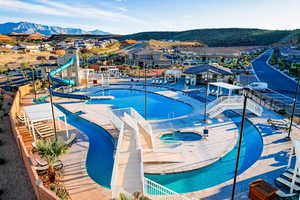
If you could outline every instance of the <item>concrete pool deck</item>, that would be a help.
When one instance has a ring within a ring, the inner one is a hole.
[[[177,162],[173,162],[176,158],[169,158],[173,161],[167,161],[160,163],[156,161],[157,152],[152,153],[148,151],[145,154],[148,162],[144,164],[144,173],[172,173],[193,170],[206,166],[215,162],[233,149],[236,143],[238,130],[235,124],[230,120],[225,118],[217,120],[213,119],[208,120],[207,128],[209,128],[209,137],[206,138],[199,141],[189,142],[184,142],[180,145],[167,145],[161,141],[157,136],[166,131],[188,129],[202,134],[205,126],[202,121],[203,117],[203,110],[204,104],[188,96],[182,95],[185,93],[167,90],[162,88],[152,87],[147,87],[147,90],[170,98],[191,105],[193,109],[189,114],[177,117],[178,118],[159,120],[152,120],[150,121],[153,128],[155,137],[154,141],[158,147],[156,151],[160,151],[171,154],[175,152],[180,152],[177,158]],[[76,102],[78,103],[61,104],[64,108],[73,113],[80,113],[79,116],[92,122],[106,129],[110,129],[113,137],[117,139],[118,131],[114,129],[111,123],[111,110],[110,105],[100,104],[86,104],[83,102]],[[143,90],[143,86],[122,86],[114,86],[111,88],[122,88],[126,89],[130,88],[139,90]],[[91,87],[92,91],[97,91],[97,89]]]
[[[291,141],[286,140],[287,133],[282,131],[274,130],[267,122],[268,118],[281,119],[283,117],[275,113],[265,109],[262,117],[250,117],[248,118],[259,130],[263,140],[263,151],[259,159],[248,169],[244,172],[238,176],[237,181],[236,189],[235,198],[241,200],[248,200],[249,184],[253,181],[259,178],[264,180],[269,183],[275,185],[274,181],[286,168],[288,161],[288,153],[292,146]],[[231,196],[233,179],[231,179],[223,183],[210,188],[199,191],[186,194],[191,197],[195,197],[207,200],[224,199],[230,199]],[[294,139],[300,139],[300,125],[295,125],[292,132],[291,137]]]
[[[236,192],[236,199],[248,199],[249,183],[257,178],[261,178],[274,185],[274,179],[280,175],[284,170],[287,164],[288,157],[287,153],[291,146],[291,142],[284,140],[287,134],[283,132],[274,130],[271,127],[267,122],[267,118],[282,118],[277,114],[266,109],[262,117],[251,117],[249,118],[260,130],[263,140],[264,145],[262,154],[258,161],[247,170],[245,172],[238,176]],[[70,185],[76,186],[79,192],[74,199],[110,199],[108,189],[104,188],[97,184],[85,173],[84,178],[90,179],[88,182],[82,181],[80,174],[72,173],[71,174],[72,168],[71,164],[69,170],[70,174],[69,179],[74,181]],[[210,188],[195,192],[186,194],[186,196],[210,200],[221,199],[230,199],[232,188],[232,184],[233,180],[232,179],[223,183]],[[79,162],[79,160],[83,156],[82,151],[86,151],[87,147],[83,149],[75,149],[72,153],[73,160]],[[298,125],[293,128],[292,137],[299,139],[300,133],[300,128]],[[183,122],[178,127],[184,126],[184,119],[178,119],[173,122],[177,126],[176,122],[181,120]],[[160,124],[156,122],[155,128],[160,132]],[[68,101],[67,99],[60,99],[61,102]],[[162,127],[162,129],[167,130],[169,125],[166,128]],[[198,119],[200,126],[202,122]],[[65,156],[69,157],[71,152]],[[186,123],[191,123],[190,121],[186,121]],[[60,98],[56,98],[56,102]]]

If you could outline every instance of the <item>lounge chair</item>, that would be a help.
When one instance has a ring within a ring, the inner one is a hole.
[[[279,120],[270,118],[266,121],[270,124],[275,123],[287,123],[285,124],[289,123],[284,120]]]
[[[40,138],[45,138],[50,137],[55,135],[54,130],[53,129],[43,130],[35,129],[37,133]]]
[[[43,175],[46,174],[49,166],[47,163],[47,165],[41,166],[35,166],[35,168],[37,172],[39,175]],[[62,169],[63,168],[63,164],[61,160],[58,160],[57,162],[53,164],[55,170],[58,171]]]
[[[287,169],[283,174],[282,172],[281,176],[275,179],[275,183],[280,183],[280,184],[285,186],[289,188],[290,188],[293,176],[294,170],[294,169],[289,168],[291,169]],[[294,188],[293,190],[297,192],[300,192],[300,186],[299,188],[300,181],[300,177],[297,173],[295,180]]]
[[[291,194],[283,192],[282,190],[277,190],[276,192],[277,196],[281,198],[282,199],[287,199],[285,200],[293,199],[291,198],[297,195],[297,193],[291,193]]]
[[[17,121],[21,124],[25,124],[25,119],[23,115],[17,114],[16,113],[16,117]]]

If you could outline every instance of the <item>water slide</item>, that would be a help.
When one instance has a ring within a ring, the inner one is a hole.
[[[90,98],[86,95],[74,94],[67,93],[56,91],[59,87],[70,85],[68,86],[75,86],[76,84],[73,80],[69,80],[56,77],[54,76],[57,74],[71,66],[75,63],[75,59],[73,56],[68,62],[61,66],[51,71],[48,76],[50,77],[48,78],[52,81],[53,85],[50,91],[53,96],[56,96],[64,98],[81,99],[86,100]]]

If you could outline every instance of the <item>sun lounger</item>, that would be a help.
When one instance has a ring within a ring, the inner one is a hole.
[[[47,172],[49,165],[47,164],[48,165],[40,166],[35,166],[35,168],[38,174],[41,175],[45,174]],[[53,164],[55,170],[57,170],[57,171],[62,169],[63,167],[63,162],[62,164],[61,160],[58,160],[57,162]]]
[[[37,133],[40,138],[45,138],[50,137],[55,135],[54,131],[53,130],[53,129],[48,130],[44,131],[38,130],[40,129],[35,129]]]
[[[270,124],[277,123],[287,124],[289,123],[284,120],[270,119],[272,118],[270,118],[266,121]]]
[[[272,125],[271,126],[276,129],[283,129],[287,130],[288,128],[288,124],[280,123],[272,123]]]
[[[17,120],[20,124],[24,124],[25,123],[25,119],[23,115],[17,114],[16,113],[16,118]]]
[[[277,190],[276,192],[277,196],[278,196],[282,199],[286,199],[287,200],[291,199],[291,197],[293,197],[297,195],[297,193],[291,193],[291,194],[283,192],[282,190]]]
[[[291,180],[288,180],[282,177],[279,177],[275,179],[276,182],[281,184],[289,188],[290,188],[291,184]],[[299,192],[300,192],[300,187],[296,184],[294,184],[294,191]]]

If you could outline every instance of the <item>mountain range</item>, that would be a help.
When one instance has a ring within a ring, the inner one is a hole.
[[[105,35],[110,34],[110,33],[100,30],[98,30],[86,31],[79,28],[65,28],[57,26],[50,26],[27,22],[19,22],[15,23],[10,22],[6,23],[0,24],[0,34],[8,34],[13,32],[18,33],[40,33],[44,35],[63,34],[86,34],[101,35]]]
[[[182,31],[174,31],[152,32],[141,32],[123,36],[119,39],[147,40],[153,39],[158,40],[165,40],[188,41],[197,41],[201,43],[212,47],[241,46],[255,46],[262,45],[285,44],[294,45],[300,43],[300,29],[294,30],[267,30],[263,29],[243,28],[217,28],[213,29],[201,29]]]
[[[21,22],[15,23],[7,22],[9,23],[0,24],[0,34],[8,34],[13,32],[20,33],[40,33],[48,36],[51,35],[55,35],[60,38],[64,36],[58,34],[66,34],[65,37],[72,37],[72,35],[82,35],[82,37],[91,37],[86,35],[86,34],[103,36],[101,35],[107,35],[107,37],[114,37],[120,40],[132,39],[135,40],[148,40],[152,39],[157,40],[195,41],[200,42],[201,44],[213,47],[240,46],[248,46],[271,45],[275,44],[294,45],[300,43],[300,29],[292,30],[272,30],[248,28],[225,28],[203,29],[199,29],[183,31],[166,31],[146,32],[142,32],[125,35],[113,35],[109,36],[110,33],[99,30],[87,31],[77,28],[65,28],[57,26],[50,26],[27,22]]]

